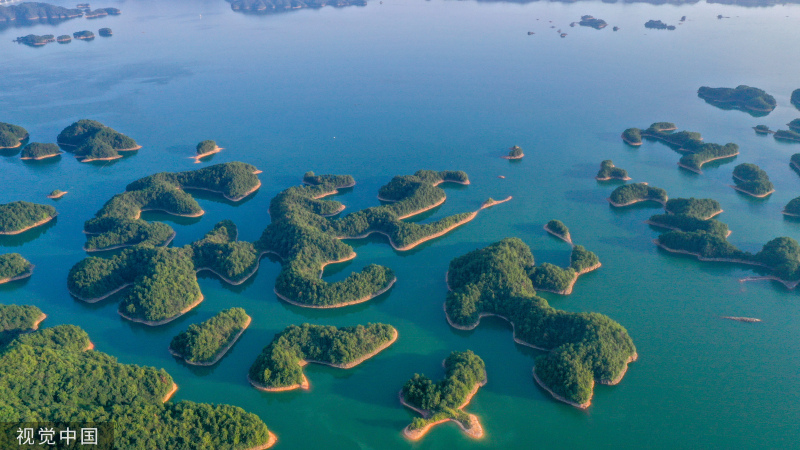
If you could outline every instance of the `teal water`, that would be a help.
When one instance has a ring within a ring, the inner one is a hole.
[[[788,103],[791,91],[799,87],[800,62],[794,56],[799,7],[745,8],[701,3],[681,6],[590,2],[513,4],[460,1],[387,0],[367,6],[255,16],[234,13],[223,0],[169,2],[143,1],[99,4],[122,8],[123,16],[0,30],[0,120],[26,126],[34,141],[52,142],[59,131],[78,118],[94,118],[135,138],[144,148],[136,155],[108,164],[80,165],[67,153],[58,161],[24,165],[17,155],[0,156],[3,184],[0,203],[16,200],[50,202],[43,197],[56,187],[70,193],[55,204],[60,213],[56,223],[17,237],[0,238],[0,250],[20,252],[37,266],[32,279],[0,286],[2,303],[38,304],[49,316],[43,325],[74,323],[86,329],[98,348],[126,362],[167,368],[181,388],[174,398],[235,404],[259,415],[279,437],[278,448],[557,448],[784,448],[797,447],[800,304],[798,294],[772,282],[739,283],[752,270],[676,257],[657,250],[651,241],[659,233],[642,222],[659,209],[647,205],[613,211],[604,200],[615,186],[592,179],[602,159],[611,159],[634,178],[668,190],[670,196],[711,197],[721,201],[733,243],[751,252],[776,235],[800,238],[800,222],[782,219],[781,207],[800,193],[800,179],[788,166],[789,156],[800,148],[755,135],[750,127],[764,122],[777,130],[800,113]],[[325,277],[340,279],[372,262],[392,267],[400,280],[390,292],[367,303],[338,310],[312,311],[281,303],[271,291],[280,265],[265,258],[256,276],[242,285],[231,288],[212,276],[200,275],[206,301],[180,319],[154,329],[120,320],[114,299],[90,306],[70,298],[65,286],[68,268],[84,257],[82,223],[129,182],[155,172],[201,168],[188,158],[201,139],[215,139],[225,150],[210,161],[246,161],[263,169],[261,191],[238,205],[197,193],[206,216],[185,221],[149,212],[144,218],[167,221],[179,232],[173,246],[200,239],[218,220],[231,218],[240,226],[240,239],[255,240],[268,223],[267,204],[277,192],[297,183],[304,172],[353,174],[359,184],[337,197],[351,211],[378,204],[377,189],[395,176],[423,168],[465,170],[473,181],[469,187],[446,187],[449,202],[429,215],[430,219],[477,208],[487,197],[515,199],[484,212],[466,226],[406,253],[395,252],[379,236],[352,243],[359,258],[327,269]],[[531,246],[537,260],[567,265],[570,248],[541,229],[553,217],[567,223],[575,241],[598,253],[604,267],[580,278],[571,297],[543,294],[557,309],[606,313],[628,329],[641,356],[617,387],[598,386],[590,410],[581,411],[555,401],[530,380],[535,351],[514,344],[507,324],[488,318],[472,333],[450,329],[444,318],[445,272],[450,259],[508,236],[518,236]],[[247,368],[276,332],[293,323],[348,325],[378,321],[393,324],[401,334],[397,343],[373,359],[349,371],[309,365],[305,370],[313,388],[308,392],[260,393],[246,383]],[[435,428],[419,443],[408,443],[400,431],[415,416],[397,403],[397,391],[415,371],[441,378],[441,361],[452,350],[472,349],[486,361],[489,380],[466,410],[481,417],[487,437],[472,442],[452,422]],[[166,350],[176,333],[230,306],[243,306],[254,319],[250,328],[217,367],[197,369],[178,362]],[[678,153],[653,142],[633,150],[618,139],[622,129],[664,120],[702,133],[708,142],[738,142],[742,151],[734,163],[709,165],[700,176],[677,169]],[[695,96],[699,85],[732,86],[757,85],[778,98],[778,108],[764,119],[712,107]],[[755,162],[768,172],[778,191],[765,201],[748,198],[728,187],[735,163]],[[108,26],[114,29],[113,38],[31,48],[8,42],[23,34],[62,34]],[[675,24],[683,14],[689,19],[674,32],[647,30],[641,24],[652,18]],[[610,23],[604,31],[567,25],[590,13]],[[511,145],[520,145],[528,156],[517,163],[497,158]],[[762,324],[746,324],[718,319],[724,315],[759,317]],[[569,35],[559,38],[549,21]]]

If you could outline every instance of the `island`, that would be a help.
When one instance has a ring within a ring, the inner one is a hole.
[[[784,208],[782,212],[784,215],[796,217],[800,217],[800,197],[796,197],[788,202]]]
[[[502,156],[502,158],[512,160],[522,159],[524,157],[524,153],[522,149],[518,146],[514,146],[509,149],[509,151],[508,155],[504,156]]]
[[[778,130],[773,135],[776,140],[789,141],[800,142],[800,133],[790,130]]]
[[[623,169],[618,168],[614,165],[612,160],[603,160],[600,165],[600,169],[596,175],[595,179],[599,181],[618,180],[626,181],[631,179],[628,175],[627,171]]]
[[[56,144],[48,143],[39,143],[33,142],[26,145],[21,152],[21,160],[40,160],[59,156],[62,152]]]
[[[656,227],[687,232],[704,232],[713,234],[724,237],[730,236],[731,232],[726,224],[714,219],[703,219],[693,215],[687,214],[658,214],[651,217],[645,222]]]
[[[0,235],[15,235],[45,224],[54,219],[57,215],[57,211],[53,206],[37,204],[23,201],[16,201],[5,204],[0,204]]]
[[[0,284],[4,284],[10,282],[30,277],[32,273],[34,266],[18,253],[9,253],[7,254],[0,254]]]
[[[93,11],[88,8],[87,8],[85,12],[85,18],[90,19],[98,18],[100,17],[104,17],[108,15],[108,12],[104,9],[98,9]]]
[[[28,138],[29,134],[25,129],[19,126],[0,122],[0,150],[4,149],[8,149],[21,147],[23,141]]]
[[[99,436],[106,436],[116,427],[125,433],[114,433],[114,448],[181,448],[192,442],[216,449],[266,449],[277,439],[258,416],[235,406],[198,403],[190,401],[170,402],[170,398],[178,388],[173,379],[164,369],[119,363],[115,357],[95,350],[86,331],[72,325],[61,325],[20,335],[0,353],[0,377],[6,384],[0,395],[0,402],[7,406],[6,419],[15,423],[33,419],[57,422],[70,418],[79,419],[84,423],[97,423],[100,427]],[[64,380],[47,382],[41,380]]]
[[[712,218],[723,212],[720,203],[713,199],[699,199],[692,197],[690,198],[677,198],[669,199],[665,205],[665,211],[670,214],[675,215],[688,215],[703,220],[707,220]]]
[[[568,243],[568,244],[573,245],[570,233],[568,227],[562,222],[558,220],[550,220],[544,227],[545,231],[558,238]]]
[[[800,132],[800,118],[796,118],[798,119],[794,119],[787,124],[787,125],[791,130],[796,132]]]
[[[309,384],[301,368],[308,363],[322,364],[341,369],[348,369],[356,366],[378,354],[395,342],[398,336],[397,330],[389,325],[379,323],[338,328],[331,326],[313,325],[305,323],[300,326],[291,325],[275,336],[270,344],[263,349],[249,370],[248,379],[252,386],[263,391],[273,392],[291,390],[300,388],[309,389]]]
[[[434,425],[452,420],[471,438],[482,438],[484,433],[477,416],[463,411],[481,386],[486,385],[487,377],[484,361],[470,350],[463,352],[454,351],[444,360],[445,378],[436,383],[424,375],[416,374],[405,383],[400,393],[400,402],[423,417],[416,417],[403,431],[404,436],[412,440],[421,439]]]
[[[645,28],[651,29],[670,30],[674,30],[677,28],[673,25],[668,25],[660,20],[650,20],[645,23]]]
[[[642,141],[641,130],[638,128],[629,128],[623,131],[621,136],[623,140],[628,144],[632,146],[642,146]]]
[[[45,44],[56,41],[55,35],[38,35],[30,34],[25,36],[19,37],[15,39],[15,42],[34,47],[47,45]]]
[[[52,22],[80,17],[84,14],[80,9],[71,9],[46,3],[32,2],[23,2],[6,6],[0,6],[0,24],[45,21]]]
[[[47,195],[47,198],[55,200],[60,198],[67,194],[67,191],[62,191],[57,189],[52,191],[51,192],[51,193]]]
[[[773,133],[767,125],[758,125],[754,127],[753,128],[757,134],[761,134],[764,135],[768,134]]]
[[[216,364],[234,344],[250,324],[251,319],[242,308],[231,308],[222,311],[203,323],[190,325],[188,329],[175,336],[170,343],[169,350],[171,354],[182,359],[189,364],[203,366],[210,366]]]
[[[366,6],[367,0],[336,0],[334,3],[329,0],[294,0],[290,2],[283,0],[225,0],[230,3],[233,11],[256,14],[266,14],[277,13],[299,9],[308,8],[317,9],[329,5],[338,7],[353,6]]]
[[[196,163],[199,163],[201,159],[216,153],[220,152],[224,148],[219,147],[215,141],[211,140],[204,140],[197,144],[196,149],[196,154],[194,158]]]
[[[739,155],[739,146],[734,143],[730,143],[723,145],[712,143],[706,143],[701,145],[692,153],[687,154],[681,157],[678,163],[679,167],[683,168],[696,173],[701,174],[703,165],[712,161],[731,158]]]
[[[453,328],[471,330],[478,326],[482,317],[495,315],[511,322],[515,342],[548,352],[536,358],[533,373],[534,380],[556,399],[580,408],[587,408],[590,404],[595,382],[614,385],[620,382],[626,372],[628,363],[637,360],[636,350],[626,330],[620,325],[606,316],[595,313],[575,313],[553,309],[544,298],[537,296],[527,272],[535,264],[530,248],[518,238],[506,238],[487,247],[470,252],[451,261],[447,276],[449,291],[445,305],[446,318]]]
[[[790,167],[794,169],[796,172],[800,173],[800,153],[794,153],[790,158]]]
[[[133,139],[96,121],[84,119],[76,122],[61,131],[57,138],[58,145],[73,153],[81,162],[102,161],[114,160],[122,157],[119,152],[127,152],[136,151],[141,148]]]
[[[61,44],[64,44],[69,43],[72,41],[72,37],[69,35],[61,35],[57,37],[57,42]]]
[[[725,109],[736,109],[747,112],[753,115],[762,116],[769,114],[777,105],[775,98],[764,91],[760,89],[744,85],[741,85],[735,88],[712,88],[707,86],[703,86],[698,89],[698,96],[710,104]]]
[[[602,267],[598,257],[592,252],[580,245],[576,245],[572,247],[570,259],[570,266],[565,269],[550,263],[543,263],[540,265],[533,266],[528,269],[528,275],[534,288],[538,290],[563,295],[570,295],[579,276]]]
[[[8,305],[0,304],[0,346],[4,346],[22,334],[34,331],[38,329],[41,322],[47,317],[38,307],[31,305]]]
[[[585,15],[581,17],[579,24],[581,26],[591,27],[598,30],[605,28],[607,24],[604,20],[596,18],[590,15]]]
[[[113,35],[113,32],[111,28],[102,28],[98,30],[98,34],[103,37],[109,37]]]
[[[84,31],[73,32],[73,37],[78,40],[91,40],[95,38],[95,37],[94,33],[88,30],[82,30]]]
[[[800,89],[797,89],[792,92],[790,100],[793,105],[797,108],[800,109]]]
[[[666,191],[660,188],[655,187],[651,187],[645,182],[623,185],[619,186],[612,192],[607,200],[613,207],[622,207],[645,201],[652,201],[660,203],[664,205],[668,199]]]
[[[761,198],[767,197],[774,192],[774,187],[765,171],[761,170],[756,164],[744,163],[735,167],[733,174],[733,178],[735,185],[731,186],[738,191],[754,197]]]

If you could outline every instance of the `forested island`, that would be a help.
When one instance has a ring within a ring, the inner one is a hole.
[[[5,204],[0,204],[0,235],[12,235],[19,234],[30,229],[43,225],[56,217],[57,211],[53,206],[37,204],[23,201],[16,201]]]
[[[779,140],[800,142],[800,133],[792,130],[778,130],[773,135],[775,139]]]
[[[800,89],[797,89],[792,92],[790,100],[793,105],[799,109],[800,109]]]
[[[773,133],[767,125],[758,125],[754,127],[753,128],[757,134],[761,134],[764,135],[768,134]]]
[[[739,145],[732,143],[722,145],[711,143],[707,143],[701,145],[696,152],[685,155],[680,159],[678,165],[681,167],[696,173],[702,173],[701,169],[703,165],[711,161],[736,157],[739,153]]]
[[[800,217],[800,197],[796,197],[788,202],[784,208],[782,212],[785,215],[796,217]]]
[[[765,171],[761,170],[756,164],[744,163],[735,167],[733,174],[733,179],[735,184],[733,188],[748,195],[759,198],[766,197],[774,192],[774,187]]]
[[[62,191],[57,189],[52,191],[47,196],[47,198],[52,199],[58,199],[62,197],[67,194],[67,191]]]
[[[800,118],[796,118],[798,119],[794,119],[787,124],[788,127],[793,131],[800,131]]]
[[[218,146],[216,142],[212,140],[204,140],[197,144],[196,149],[195,161],[200,163],[200,159],[204,158],[213,154],[217,153],[223,149]]]
[[[307,323],[300,326],[291,325],[275,336],[270,344],[264,348],[250,368],[248,379],[253,386],[263,391],[282,391],[300,388],[309,389],[309,384],[301,368],[308,363],[322,364],[337,368],[349,369],[376,355],[395,342],[398,336],[397,330],[386,324],[372,324],[338,328],[331,326],[312,325]]]
[[[34,266],[18,253],[10,253],[6,254],[0,254],[0,284],[2,284],[26,278],[31,276]]]
[[[562,222],[558,220],[551,220],[543,227],[547,232],[560,239],[572,245],[571,235],[567,226]]]
[[[5,420],[16,422],[111,422],[115,423],[114,448],[183,448],[197,444],[205,448],[245,450],[263,449],[275,443],[275,437],[259,417],[238,407],[181,401],[177,403],[167,401],[178,387],[164,369],[121,364],[112,356],[94,350],[86,332],[73,325],[62,325],[21,335],[0,350],[0,375],[5,387],[0,395],[0,401],[5,407]]]
[[[764,91],[760,89],[744,85],[734,88],[712,88],[707,86],[703,86],[698,89],[698,96],[703,99],[709,104],[726,109],[738,109],[757,116],[763,116],[769,114],[777,105],[775,98]]]
[[[103,37],[109,37],[113,35],[113,32],[111,28],[102,28],[98,30],[98,34]]]
[[[284,12],[295,9],[310,8],[321,8],[328,5],[336,7],[355,6],[366,6],[367,0],[225,0],[231,3],[231,9],[235,11],[264,14]]]
[[[676,26],[672,25],[668,25],[660,20],[653,20],[651,19],[644,24],[645,28],[652,29],[671,30],[675,30]]]
[[[509,151],[508,155],[502,157],[502,158],[512,160],[521,159],[525,156],[523,150],[518,146],[514,146],[509,149]]]
[[[616,188],[610,195],[608,199],[609,203],[616,207],[622,207],[645,201],[654,201],[664,205],[668,199],[667,192],[660,188],[650,186],[645,182],[622,185]]]
[[[65,44],[71,42],[72,38],[70,35],[61,35],[57,37],[57,42],[63,44]]]
[[[59,21],[83,16],[83,12],[79,9],[71,9],[46,3],[30,2],[25,2],[6,6],[0,6],[0,23],[11,23],[41,21]]]
[[[15,42],[35,47],[38,46],[42,46],[48,43],[57,41],[54,35],[38,35],[30,34],[25,36],[19,37],[15,39]]]
[[[20,147],[23,141],[28,138],[29,134],[24,128],[16,125],[0,122],[0,149],[7,149]]]
[[[701,134],[697,132],[685,131],[674,132],[677,128],[674,123],[666,122],[656,122],[646,129],[630,128],[624,131],[622,137],[626,143],[636,146],[641,145],[641,137],[662,142],[673,149],[684,154],[677,164],[683,168],[701,174],[701,168],[705,163],[716,160],[730,158],[738,155],[739,145],[732,143],[722,145],[711,143],[704,143]]]
[[[220,312],[208,320],[200,324],[192,324],[186,331],[182,332],[173,338],[168,349],[174,356],[184,359],[187,363],[195,365],[208,366],[216,364],[234,344],[252,321],[243,308],[231,308]]]
[[[595,178],[599,181],[606,181],[614,179],[618,180],[622,180],[626,181],[631,179],[628,175],[627,171],[623,169],[619,168],[614,165],[612,160],[603,160],[600,165],[600,169],[597,174]]]
[[[451,420],[456,422],[469,437],[480,438],[484,433],[477,416],[462,411],[481,386],[488,382],[484,361],[471,351],[460,352],[454,351],[444,360],[445,378],[436,383],[424,375],[416,374],[406,382],[400,393],[401,403],[423,416],[414,419],[402,432],[408,439],[417,440],[423,437],[432,426]]]
[[[592,27],[598,30],[605,28],[607,24],[604,20],[596,18],[590,15],[583,15],[579,23],[580,26]]]
[[[95,37],[94,33],[88,30],[84,30],[76,32],[73,33],[73,37],[78,40],[91,40],[95,38]]]
[[[714,199],[676,198],[668,200],[665,206],[665,214],[652,215],[646,223],[651,225],[672,230],[688,232],[706,232],[725,237],[731,234],[726,224],[713,219],[717,215],[723,212],[721,205]]]
[[[0,304],[0,348],[2,348],[21,334],[37,330],[41,322],[47,317],[38,307],[30,305],[8,305]]]
[[[40,160],[59,156],[62,152],[56,144],[48,143],[39,143],[33,142],[26,145],[21,152],[21,160]]]
[[[628,363],[637,359],[636,349],[626,330],[608,317],[595,313],[573,313],[554,309],[542,298],[537,296],[528,274],[535,261],[528,246],[516,238],[508,238],[487,247],[473,251],[452,261],[448,273],[448,283],[450,290],[444,307],[450,325],[460,329],[472,329],[478,326],[481,318],[488,315],[500,316],[513,324],[515,342],[548,352],[536,359],[533,375],[536,381],[557,399],[582,409],[589,406],[595,381],[605,384],[616,384],[623,378]]]
[[[82,162],[114,160],[122,157],[119,152],[138,151],[141,147],[133,139],[96,121],[84,119],[76,122],[61,131],[57,138],[58,144],[72,153]],[[78,37],[76,32],[76,39],[86,39]]]
[[[703,220],[708,220],[723,212],[720,203],[713,199],[698,199],[693,197],[691,198],[677,198],[669,199],[665,205],[665,211],[673,215],[688,215]]]

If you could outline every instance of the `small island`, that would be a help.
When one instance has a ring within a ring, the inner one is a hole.
[[[113,32],[111,28],[101,28],[100,30],[99,28],[98,34],[103,37],[111,37],[113,34]]]
[[[800,133],[790,130],[778,130],[773,135],[776,140],[787,141],[800,142]]]
[[[744,163],[735,167],[733,174],[733,178],[735,185],[731,186],[735,189],[748,195],[759,198],[763,198],[768,196],[774,192],[774,187],[765,171],[761,170],[756,164]]]
[[[57,144],[73,153],[81,162],[102,161],[114,160],[122,157],[121,152],[138,151],[141,147],[133,139],[96,121],[84,119],[76,122],[61,131],[57,138]]]
[[[800,132],[800,118],[796,118],[798,119],[794,119],[787,124],[788,127],[793,131]]]
[[[793,105],[797,108],[800,109],[800,89],[797,89],[792,92],[790,100]]]
[[[15,42],[33,47],[42,46],[46,45],[48,43],[57,41],[54,35],[38,35],[30,34],[25,36],[19,37],[15,39]]]
[[[605,28],[607,24],[604,20],[596,18],[590,15],[585,15],[581,17],[581,21],[577,23],[581,26],[591,27],[598,30]]]
[[[172,338],[169,348],[170,353],[192,365],[209,366],[216,364],[234,344],[250,324],[251,319],[242,308],[231,308],[220,312],[208,320],[198,325],[193,324],[185,331]]]
[[[196,154],[194,157],[196,163],[199,163],[201,159],[216,153],[220,152],[224,148],[219,147],[215,141],[211,140],[204,140],[197,144],[196,149]]]
[[[558,220],[550,220],[544,227],[545,231],[558,238],[568,243],[568,244],[573,245],[570,233],[568,227],[562,222]]]
[[[677,215],[688,215],[703,220],[707,220],[712,218],[723,212],[720,203],[713,199],[699,199],[693,198],[677,198],[669,199],[665,205],[665,211],[670,214]]]
[[[614,165],[612,160],[603,160],[600,165],[600,169],[595,178],[595,179],[599,181],[618,180],[622,180],[624,181],[631,180],[626,170],[618,168]]]
[[[621,136],[623,140],[628,144],[632,146],[642,146],[642,139],[641,130],[638,128],[628,128],[623,132]]]
[[[39,143],[33,142],[26,145],[21,152],[21,160],[40,160],[59,156],[62,152],[56,144],[48,143]]]
[[[61,35],[57,37],[57,42],[61,44],[64,44],[69,43],[72,41],[72,37],[69,35]]]
[[[784,208],[782,212],[785,215],[795,217],[800,217],[800,197],[796,197],[788,202]]]
[[[650,20],[645,23],[645,28],[651,29],[670,30],[674,30],[677,28],[673,25],[668,25],[660,20]]]
[[[52,191],[51,192],[51,193],[47,195],[47,198],[55,200],[60,198],[67,194],[67,191],[62,191],[57,189]]]
[[[760,89],[744,85],[734,88],[712,88],[707,86],[703,86],[698,89],[698,97],[715,106],[727,109],[738,109],[759,116],[767,115],[776,108],[777,103],[774,97]]]
[[[21,147],[23,141],[28,138],[29,134],[25,129],[19,126],[0,122],[0,150],[5,149],[9,149]]]
[[[308,363],[316,363],[342,369],[348,369],[356,366],[378,354],[395,342],[398,336],[397,330],[388,324],[372,324],[338,328],[331,326],[304,324],[300,326],[291,325],[275,336],[271,343],[263,349],[249,370],[248,380],[256,389],[273,392],[291,390],[300,388],[309,389],[309,384],[301,368]]]
[[[435,425],[451,420],[457,423],[470,438],[482,438],[484,433],[478,417],[463,411],[481,386],[487,383],[485,364],[481,358],[469,350],[464,352],[453,351],[444,361],[445,378],[436,383],[424,375],[416,374],[406,382],[400,393],[400,400],[403,405],[418,413],[423,417],[414,419],[403,431],[404,436],[412,440],[420,439]]]
[[[664,205],[668,201],[667,191],[656,187],[650,187],[646,182],[623,185],[618,187],[612,192],[607,200],[613,207],[622,207],[645,201],[654,201]]]
[[[683,168],[696,173],[701,174],[703,165],[712,161],[736,157],[739,153],[739,145],[732,143],[722,145],[711,143],[706,143],[699,146],[694,153],[687,154],[681,157],[678,163],[679,167]]]
[[[95,38],[95,37],[94,33],[88,30],[82,30],[84,31],[73,32],[73,37],[78,40],[91,40]]]
[[[32,273],[34,266],[19,254],[17,253],[10,253],[6,254],[0,254],[0,284],[4,284],[10,282],[30,277]]]
[[[753,128],[757,134],[767,135],[768,134],[775,133],[766,125],[758,125],[754,127]]]
[[[43,225],[52,220],[57,216],[57,211],[53,206],[37,204],[23,201],[16,201],[5,204],[0,204],[0,235],[12,235],[19,234],[36,227]]]
[[[524,157],[524,153],[522,149],[518,146],[514,146],[509,149],[509,151],[508,155],[504,156],[502,156],[502,158],[512,160],[522,159]]]

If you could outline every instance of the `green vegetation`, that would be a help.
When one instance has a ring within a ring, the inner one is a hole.
[[[511,159],[518,159],[523,157],[524,153],[522,149],[518,146],[515,146],[511,147],[508,154],[508,158]]]
[[[800,197],[796,197],[788,202],[783,211],[784,214],[800,217]]]
[[[204,140],[197,144],[196,149],[196,155],[203,155],[211,153],[217,150],[218,147],[216,142],[213,140]]]
[[[237,284],[242,282],[257,269],[259,262],[259,254],[251,242],[237,241],[238,231],[236,226],[231,220],[226,220],[219,223],[201,240],[190,245],[193,260],[196,270],[208,269],[222,277],[228,282]]]
[[[0,284],[25,275],[29,275],[33,268],[33,265],[18,253],[10,253],[6,254],[0,254]]]
[[[800,109],[800,89],[797,89],[792,92],[791,97],[791,103],[799,109]]]
[[[46,143],[29,143],[21,150],[21,159],[31,159],[35,160],[42,159],[59,155],[61,152],[59,148],[56,144]]]
[[[539,380],[557,395],[573,403],[583,405],[588,404],[595,380],[605,383],[616,383],[625,371],[627,363],[637,358],[635,348],[625,329],[608,317],[594,313],[574,313],[553,309],[544,299],[537,296],[528,274],[535,261],[529,249],[519,238],[507,238],[485,248],[473,251],[451,261],[448,274],[449,285],[452,289],[447,298],[446,312],[451,323],[458,327],[472,328],[478,325],[481,314],[494,314],[502,316],[515,324],[515,338],[538,348],[550,349],[548,353],[537,358],[534,368]]]
[[[372,324],[338,328],[330,326],[304,324],[300,326],[291,325],[275,336],[271,343],[263,349],[249,370],[249,377],[251,381],[267,388],[276,388],[289,387],[303,384],[305,380],[300,363],[303,361],[320,363],[342,368],[351,368],[384,348],[396,337],[397,332],[392,326],[384,324]]]
[[[738,155],[739,146],[733,143],[729,143],[723,146],[718,144],[707,143],[701,145],[695,152],[683,156],[679,161],[680,166],[692,171],[699,173],[703,165],[708,162],[719,159],[729,158]]]
[[[698,96],[710,104],[720,107],[736,109],[759,115],[765,115],[774,110],[777,104],[775,98],[764,91],[760,89],[744,85],[740,85],[734,89],[730,88],[713,88],[705,86],[699,88],[698,92]]]
[[[38,327],[39,322],[45,318],[44,314],[38,307],[30,305],[4,305],[0,304],[0,347],[3,347],[21,334],[33,330]]]
[[[98,34],[101,36],[105,37],[109,37],[113,35],[113,32],[111,28],[102,28],[98,30]]]
[[[672,131],[676,130],[677,128],[676,124],[669,122],[658,122],[651,124],[647,131],[657,132],[661,132]]]
[[[67,193],[66,191],[62,191],[58,189],[56,189],[52,191],[48,195],[47,197],[51,199],[57,199],[63,196]]]
[[[303,179],[303,183],[316,186],[321,185],[332,185],[338,188],[350,187],[355,185],[355,181],[351,175],[317,175],[312,171],[304,173]]]
[[[233,406],[189,402],[163,403],[174,386],[172,377],[162,369],[121,364],[112,356],[96,351],[85,351],[91,344],[85,331],[70,325],[63,325],[19,336],[0,353],[0,379],[4,380],[0,401],[3,406],[3,420],[11,422],[42,421],[115,422],[114,448],[161,448],[250,449],[269,442],[269,432],[265,424],[255,415]]]
[[[17,234],[45,223],[53,219],[57,214],[56,210],[53,206],[30,203],[23,201],[16,201],[5,204],[0,204],[0,234]]]
[[[485,383],[487,379],[484,361],[470,350],[463,352],[454,351],[444,360],[445,378],[436,383],[424,375],[416,374],[404,384],[401,392],[403,401],[415,408],[425,412],[424,418],[415,418],[407,428],[411,430],[420,430],[431,424],[444,419],[456,420],[462,424],[466,430],[471,428],[470,415],[466,413],[462,409],[477,389]]]
[[[200,324],[191,324],[187,331],[182,332],[173,338],[170,344],[170,351],[190,363],[208,365],[215,363],[235,341],[251,320],[243,308],[231,308],[220,312],[208,320]]]
[[[665,211],[672,214],[681,215],[688,215],[703,220],[708,219],[722,212],[722,208],[718,201],[711,199],[697,199],[693,198],[674,198],[668,200],[665,206]]]
[[[800,131],[800,118],[796,119],[794,119],[786,125],[793,131]]]
[[[134,140],[96,121],[84,119],[76,122],[61,131],[57,138],[57,144],[68,149],[84,162],[95,160],[103,160],[121,158],[120,151],[132,151],[140,148]],[[85,39],[78,37],[76,32],[76,39]]]
[[[735,167],[733,174],[733,178],[737,189],[753,196],[762,197],[768,195],[774,191],[774,187],[766,173],[755,164],[744,163]]]
[[[642,139],[641,130],[638,128],[627,128],[622,134],[622,139],[626,142],[631,145],[637,146],[642,144]]]
[[[612,160],[605,160],[601,162],[600,169],[595,178],[598,180],[607,180],[611,179],[628,180],[630,179],[626,170],[619,168],[615,167]]]
[[[775,132],[774,137],[775,139],[789,141],[796,141],[800,142],[800,133],[790,130],[779,130]]]
[[[643,201],[652,200],[664,204],[668,198],[666,191],[662,189],[654,187],[650,187],[647,183],[634,183],[617,187],[610,195],[609,200],[614,206],[624,206]]]
[[[94,39],[95,36],[94,33],[88,30],[82,30],[84,31],[80,31],[73,33],[73,37],[76,39],[81,40],[89,40]]]
[[[675,30],[676,26],[672,25],[668,25],[660,20],[649,20],[644,24],[645,28],[652,29],[656,29]]]
[[[540,265],[528,267],[528,274],[534,288],[540,290],[565,295],[569,295],[572,291],[572,287],[580,274],[596,269],[600,264],[599,258],[592,252],[580,245],[573,247],[571,254],[571,266],[565,269],[549,263],[543,263]]]
[[[562,222],[558,220],[551,220],[546,224],[546,228],[552,233],[568,241],[570,240],[570,233],[568,227]]]
[[[759,134],[769,134],[771,131],[767,125],[758,125],[754,127],[753,127],[756,133]]]
[[[71,42],[72,38],[71,36],[67,35],[61,35],[57,37],[57,42],[60,43],[67,43]]]
[[[723,237],[727,237],[729,231],[727,225],[714,219],[703,219],[693,215],[683,214],[660,214],[651,216],[648,222],[653,225],[665,228],[689,232],[693,232],[700,231],[705,232]]]
[[[55,35],[38,35],[31,34],[16,38],[16,42],[30,46],[42,46],[46,44],[51,42],[55,42]]]
[[[22,141],[28,138],[28,131],[19,126],[0,122],[0,149],[11,148],[15,148],[21,146]]]

